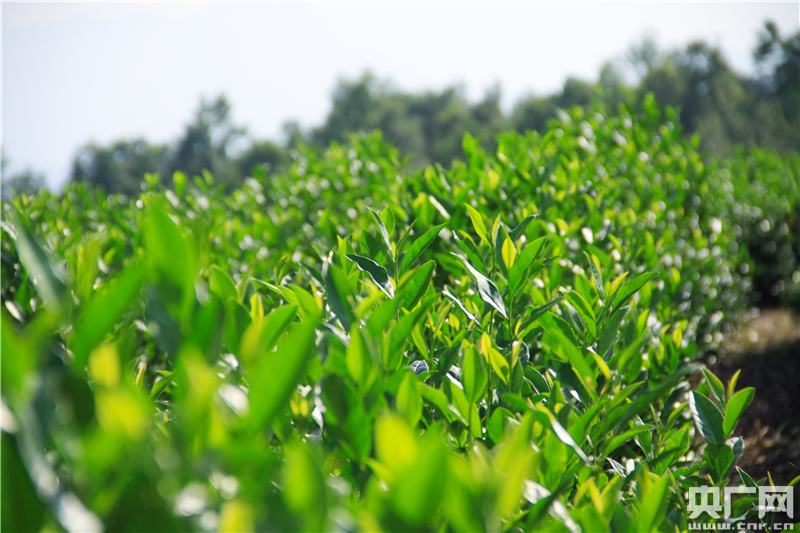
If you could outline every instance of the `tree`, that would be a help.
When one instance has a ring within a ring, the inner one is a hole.
[[[7,200],[11,198],[14,193],[31,195],[36,193],[45,186],[45,179],[43,175],[35,172],[31,169],[27,169],[22,172],[14,175],[9,178],[2,177],[2,199]]]
[[[270,141],[253,142],[249,147],[236,158],[234,162],[239,180],[250,175],[255,168],[262,166],[267,173],[274,172],[291,163],[286,149],[277,144]]]
[[[193,121],[186,126],[183,136],[179,139],[169,164],[169,175],[176,171],[181,171],[190,176],[201,175],[203,170],[207,170],[220,180],[227,181],[234,177],[236,171],[229,166],[229,159],[235,144],[245,133],[244,129],[233,125],[230,115],[231,106],[223,94],[212,100],[202,99]]]
[[[685,50],[659,56],[661,62],[650,65],[638,88],[639,96],[652,91],[658,102],[679,108],[681,122],[687,134],[699,133],[703,147],[723,155],[730,155],[738,144],[770,146],[779,149],[796,149],[798,136],[797,128],[792,128],[774,103],[767,101],[753,87],[752,81],[735,73],[725,59],[720,50],[702,42],[688,44]]]
[[[95,143],[91,143],[81,148],[73,159],[70,181],[100,186],[110,193],[136,194],[141,191],[144,173],[163,173],[167,170],[169,150],[166,145],[152,145],[143,139],[115,141],[109,148]]]
[[[780,39],[777,28],[773,22],[768,21],[759,37],[759,43],[754,53],[754,58],[759,65],[767,70],[760,80],[764,95],[776,100],[789,124],[796,128],[800,127],[800,32],[784,40]]]

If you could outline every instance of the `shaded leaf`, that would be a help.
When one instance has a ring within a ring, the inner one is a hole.
[[[696,391],[692,391],[689,398],[689,407],[693,417],[696,427],[706,442],[713,444],[724,444],[725,440],[724,422],[723,415],[714,403],[705,396]]]
[[[504,318],[508,318],[507,313],[502,298],[498,289],[494,283],[479,272],[464,258],[460,256],[455,256],[460,259],[477,283],[479,295],[483,300],[499,312]]]
[[[447,226],[448,223],[444,223],[428,231],[418,238],[413,242],[404,256],[398,276],[402,276],[410,267],[413,263],[430,245],[442,229]]]
[[[368,258],[354,254],[347,254],[344,256],[356,264],[360,270],[366,272],[376,284],[390,299],[394,297],[394,288],[389,278],[388,271],[374,261]]]
[[[385,246],[388,256],[392,260],[394,260],[394,252],[392,246],[390,237],[387,229],[383,221],[378,213],[372,209],[368,208],[370,212],[375,220],[379,228],[380,233],[382,238],[383,245]]]
[[[296,328],[285,341],[280,344],[276,352],[263,357],[256,367],[250,374],[250,412],[245,425],[253,433],[268,428],[273,419],[288,403],[291,395],[303,374],[308,360],[313,356],[316,337],[316,328],[318,321],[309,320]]]
[[[732,434],[736,426],[741,415],[753,400],[755,393],[755,388],[749,387],[739,391],[729,400],[724,418],[723,431],[726,437]]]

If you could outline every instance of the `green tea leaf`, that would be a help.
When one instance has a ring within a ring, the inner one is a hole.
[[[601,357],[605,357],[614,343],[622,321],[630,308],[626,306],[619,309],[607,320],[600,333],[598,345],[598,353]]]
[[[462,365],[462,382],[467,400],[471,403],[477,403],[483,395],[486,389],[488,382],[488,371],[485,359],[471,346],[464,350]]]
[[[729,400],[725,415],[723,427],[723,431],[726,437],[731,436],[736,426],[741,415],[754,399],[755,389],[751,387],[740,390]]]
[[[519,332],[524,332],[532,323],[541,317],[550,309],[565,298],[561,296],[537,308],[532,308],[532,306],[528,306],[527,309],[530,309],[530,313],[519,328]]]
[[[527,228],[533,220],[540,215],[534,214],[536,215],[531,215],[522,220],[516,227],[509,231],[509,236],[513,242],[516,242],[522,234]]]
[[[394,300],[386,300],[379,305],[372,313],[369,319],[367,320],[366,329],[374,339],[379,337],[386,326],[392,319],[400,302],[399,298]]]
[[[655,426],[645,425],[643,426],[637,426],[621,434],[614,437],[607,442],[604,454],[609,455],[619,447],[638,435],[645,432],[651,431]]]
[[[647,272],[639,275],[623,285],[620,286],[619,291],[615,298],[612,308],[614,312],[620,308],[628,302],[636,292],[640,290],[646,283],[658,275],[658,272]]]
[[[245,330],[240,340],[239,351],[243,362],[248,366],[255,363],[274,348],[279,338],[288,328],[297,313],[297,305],[287,305],[278,308],[261,320],[251,322]]]
[[[350,342],[345,354],[345,360],[348,372],[360,391],[364,391],[369,386],[374,366],[372,358],[362,334],[360,327],[354,323],[350,333]]]
[[[319,466],[306,446],[298,442],[289,446],[286,452],[286,466],[284,472],[284,486],[283,497],[288,508],[294,512],[303,515],[308,526],[319,528],[323,526],[326,515],[326,488],[325,479]]]
[[[511,268],[515,262],[516,256],[516,250],[512,240],[508,236],[505,240],[502,245],[502,255],[503,261],[507,269]]]
[[[542,237],[523,248],[517,259],[508,271],[509,292],[513,297],[527,280],[526,273],[531,265],[536,259],[540,253],[544,244],[546,241],[546,237]]]
[[[476,281],[478,287],[479,297],[499,312],[504,318],[508,318],[505,306],[499,291],[495,284],[490,280],[484,276],[477,270],[463,257],[456,255],[466,267],[469,272]]]
[[[438,437],[432,433],[422,442],[427,445],[423,446],[413,464],[399,475],[395,485],[392,501],[394,510],[401,518],[413,528],[417,528],[431,519],[440,503],[446,487],[447,471],[447,458],[445,445],[439,441]]]
[[[474,208],[468,204],[464,204],[472,221],[474,229],[480,238],[485,242],[491,246],[492,246],[492,242],[489,237],[488,233],[481,214]]]
[[[160,207],[152,205],[144,221],[144,230],[146,239],[148,255],[154,268],[164,276],[186,292],[192,284],[195,276],[191,263],[187,243],[178,226]]]
[[[484,332],[481,339],[481,350],[483,354],[489,362],[494,370],[504,383],[508,385],[510,378],[510,367],[508,362],[504,356],[492,346],[491,338]]]
[[[496,443],[502,442],[504,435],[505,428],[509,419],[516,420],[516,418],[512,412],[502,407],[497,407],[486,424],[487,433],[492,440]]]
[[[402,294],[403,306],[408,309],[412,309],[419,301],[426,292],[429,286],[435,272],[435,261],[429,261],[420,267],[404,285]]]
[[[468,234],[462,232],[461,236],[457,232],[453,231],[452,234],[456,243],[473,265],[482,270],[485,270],[486,266],[482,256],[478,248]]]
[[[75,356],[74,363],[75,368],[84,368],[90,352],[102,341],[104,337],[131,307],[141,289],[144,277],[142,270],[130,268],[117,280],[111,284],[105,289],[94,294],[84,307],[80,324],[76,327],[71,347]]]
[[[726,436],[724,429],[724,421],[723,416],[716,405],[705,396],[696,391],[692,391],[689,400],[689,407],[698,431],[702,436],[705,441],[711,444],[724,444]]]
[[[657,531],[661,523],[665,517],[669,502],[667,495],[671,476],[665,475],[652,484],[642,500],[637,523],[636,531],[644,533],[646,532]]]
[[[416,259],[427,249],[442,229],[444,229],[449,223],[444,223],[428,231],[418,238],[413,242],[404,256],[398,277],[403,275],[411,266]]]
[[[591,307],[579,293],[573,290],[567,293],[567,299],[575,308],[583,319],[589,330],[595,338],[597,337],[596,322],[596,317]]]
[[[209,278],[209,287],[212,292],[216,293],[223,302],[229,299],[233,299],[234,301],[238,301],[238,296],[236,287],[230,275],[215,265],[211,267]]]
[[[411,336],[411,331],[422,315],[426,312],[428,307],[436,300],[436,295],[432,295],[425,299],[413,310],[398,320],[391,332],[389,349],[385,363],[390,370],[396,369],[402,355],[403,346]]]
[[[559,440],[571,448],[585,463],[589,464],[590,462],[587,456],[565,428],[559,423],[551,412],[546,408],[540,405],[536,405],[533,413],[537,420],[546,427],[550,428]]]
[[[21,263],[31,279],[45,306],[56,312],[61,308],[67,289],[62,280],[56,274],[49,258],[32,233],[20,217],[16,217],[15,229],[17,234],[16,243],[17,251]]]
[[[725,445],[713,445],[709,444],[704,451],[704,457],[709,467],[711,477],[714,483],[719,483],[726,478],[733,467],[736,460],[733,450],[729,447]]]
[[[448,406],[448,401],[446,395],[440,390],[431,387],[425,383],[419,382],[417,385],[421,398],[430,404],[436,407],[442,416],[450,422],[452,422],[455,418]]]
[[[392,247],[391,240],[387,229],[383,221],[378,213],[372,209],[368,208],[373,217],[378,225],[382,240],[388,254],[388,258],[391,260],[394,260],[394,251]]]
[[[299,325],[278,347],[276,352],[268,354],[261,359],[250,374],[250,412],[245,425],[252,434],[269,427],[276,415],[285,407],[304,372],[309,359],[313,356],[316,337],[316,328],[318,321],[309,321]]]
[[[706,368],[703,368],[702,371],[710,388],[712,394],[719,408],[723,410],[726,408],[726,397],[724,385],[721,380]]]
[[[334,314],[342,324],[346,330],[350,330],[352,324],[355,320],[355,315],[348,298],[352,296],[352,289],[346,276],[342,270],[337,266],[329,262],[325,262],[323,266],[323,275],[328,302]]]
[[[390,299],[394,298],[394,288],[390,280],[386,269],[379,265],[371,259],[354,254],[347,254],[344,256],[356,264],[360,270],[366,272],[376,284]]]
[[[605,297],[604,283],[597,264],[594,258],[585,251],[584,254],[589,262],[596,288],[601,299],[605,301],[606,295]]]
[[[413,372],[407,370],[398,390],[396,398],[396,404],[398,412],[402,415],[411,427],[415,427],[419,421],[422,411],[422,405],[420,395],[417,388],[417,380]]]
[[[452,300],[457,305],[470,321],[477,321],[476,317],[466,308],[459,298],[454,295],[445,287],[442,292],[442,294]]]

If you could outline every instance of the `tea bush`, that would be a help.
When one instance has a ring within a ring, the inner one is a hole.
[[[744,446],[733,430],[755,391],[724,383],[692,361],[720,340],[723,327],[745,309],[753,262],[748,236],[767,219],[779,243],[796,244],[797,161],[764,152],[742,153],[731,163],[708,160],[682,137],[674,112],[646,100],[641,112],[586,116],[576,107],[544,135],[505,133],[491,155],[466,135],[463,161],[409,174],[395,150],[374,133],[320,153],[301,147],[286,173],[256,175],[227,196],[209,174],[191,179],[177,173],[167,189],[149,175],[140,197],[110,196],[73,184],[61,194],[16,197],[3,210],[2,297],[3,481],[2,528],[17,532],[53,527],[74,531],[293,530],[318,531],[684,531],[689,527],[688,488],[728,485]],[[789,295],[796,287],[796,265],[782,261],[774,274]],[[753,498],[734,502],[734,517],[753,516]],[[693,372],[703,377],[694,391],[688,385]],[[757,485],[739,469],[741,483]]]

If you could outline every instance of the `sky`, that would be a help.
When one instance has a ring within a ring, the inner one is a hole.
[[[755,72],[751,54],[765,20],[775,21],[783,37],[796,32],[800,23],[800,2],[639,2],[416,3],[373,2],[270,3],[2,2],[2,143],[8,175],[29,168],[46,176],[49,187],[56,189],[68,179],[71,162],[80,146],[93,142],[108,144],[117,139],[142,137],[157,144],[175,141],[192,118],[201,99],[225,93],[231,103],[234,123],[245,126],[252,138],[281,140],[281,126],[288,120],[297,120],[305,129],[322,124],[331,107],[331,94],[339,79],[355,79],[367,70],[404,91],[439,90],[461,82],[470,100],[479,100],[495,83],[501,86],[505,110],[525,94],[545,95],[559,90],[568,76],[595,81],[604,62],[623,57],[628,47],[650,35],[662,49],[672,49],[700,39],[721,48],[734,69],[743,74]]]

